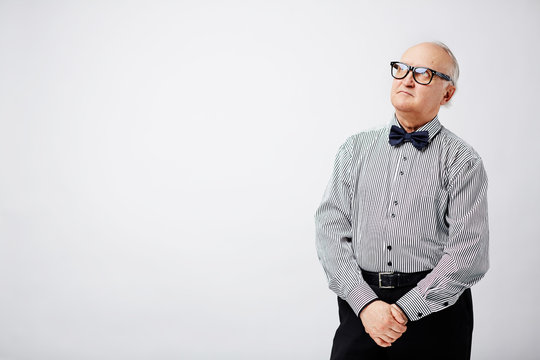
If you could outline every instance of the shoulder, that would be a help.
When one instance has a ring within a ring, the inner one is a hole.
[[[480,157],[476,151],[473,147],[460,137],[445,127],[441,126],[439,137],[443,144],[445,148],[449,150],[453,154],[472,157]]]
[[[441,152],[445,162],[450,179],[454,177],[459,173],[464,170],[479,166],[483,167],[482,159],[478,153],[473,147],[460,137],[443,126],[440,131],[437,137],[441,147]]]
[[[342,149],[346,149],[351,155],[360,153],[369,148],[382,137],[388,137],[389,128],[386,124],[385,126],[379,126],[362,131],[352,135],[348,137],[341,147]]]

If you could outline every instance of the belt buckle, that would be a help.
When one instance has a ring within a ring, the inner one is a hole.
[[[391,289],[396,287],[394,286],[382,286],[382,282],[381,275],[390,275],[395,273],[393,272],[380,272],[382,273],[378,273],[379,287],[379,288],[384,289]]]

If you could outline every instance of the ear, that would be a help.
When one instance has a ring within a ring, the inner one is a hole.
[[[440,105],[443,105],[449,102],[453,96],[456,90],[456,87],[452,85],[448,85],[446,89],[443,97],[441,100]]]

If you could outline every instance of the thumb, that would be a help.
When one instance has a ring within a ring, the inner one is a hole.
[[[394,304],[391,307],[391,312],[396,321],[403,325],[405,325],[407,321],[407,320],[403,314],[402,315],[401,310],[396,309]]]

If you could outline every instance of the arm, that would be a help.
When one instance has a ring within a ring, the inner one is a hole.
[[[487,177],[481,159],[477,157],[467,162],[449,182],[448,191],[449,196],[446,220],[448,227],[448,241],[443,251],[443,255],[431,273],[396,302],[411,321],[417,320],[437,311],[441,310],[455,303],[463,291],[478,282],[488,270],[488,240],[489,236],[487,206]]]
[[[332,176],[325,191],[322,201],[315,214],[316,232],[316,243],[318,256],[326,274],[330,289],[347,302],[357,315],[369,304],[378,298],[362,277],[353,252],[351,241],[353,234],[351,222],[351,207],[354,188],[351,175],[352,160],[350,139],[341,146],[336,157]]]

